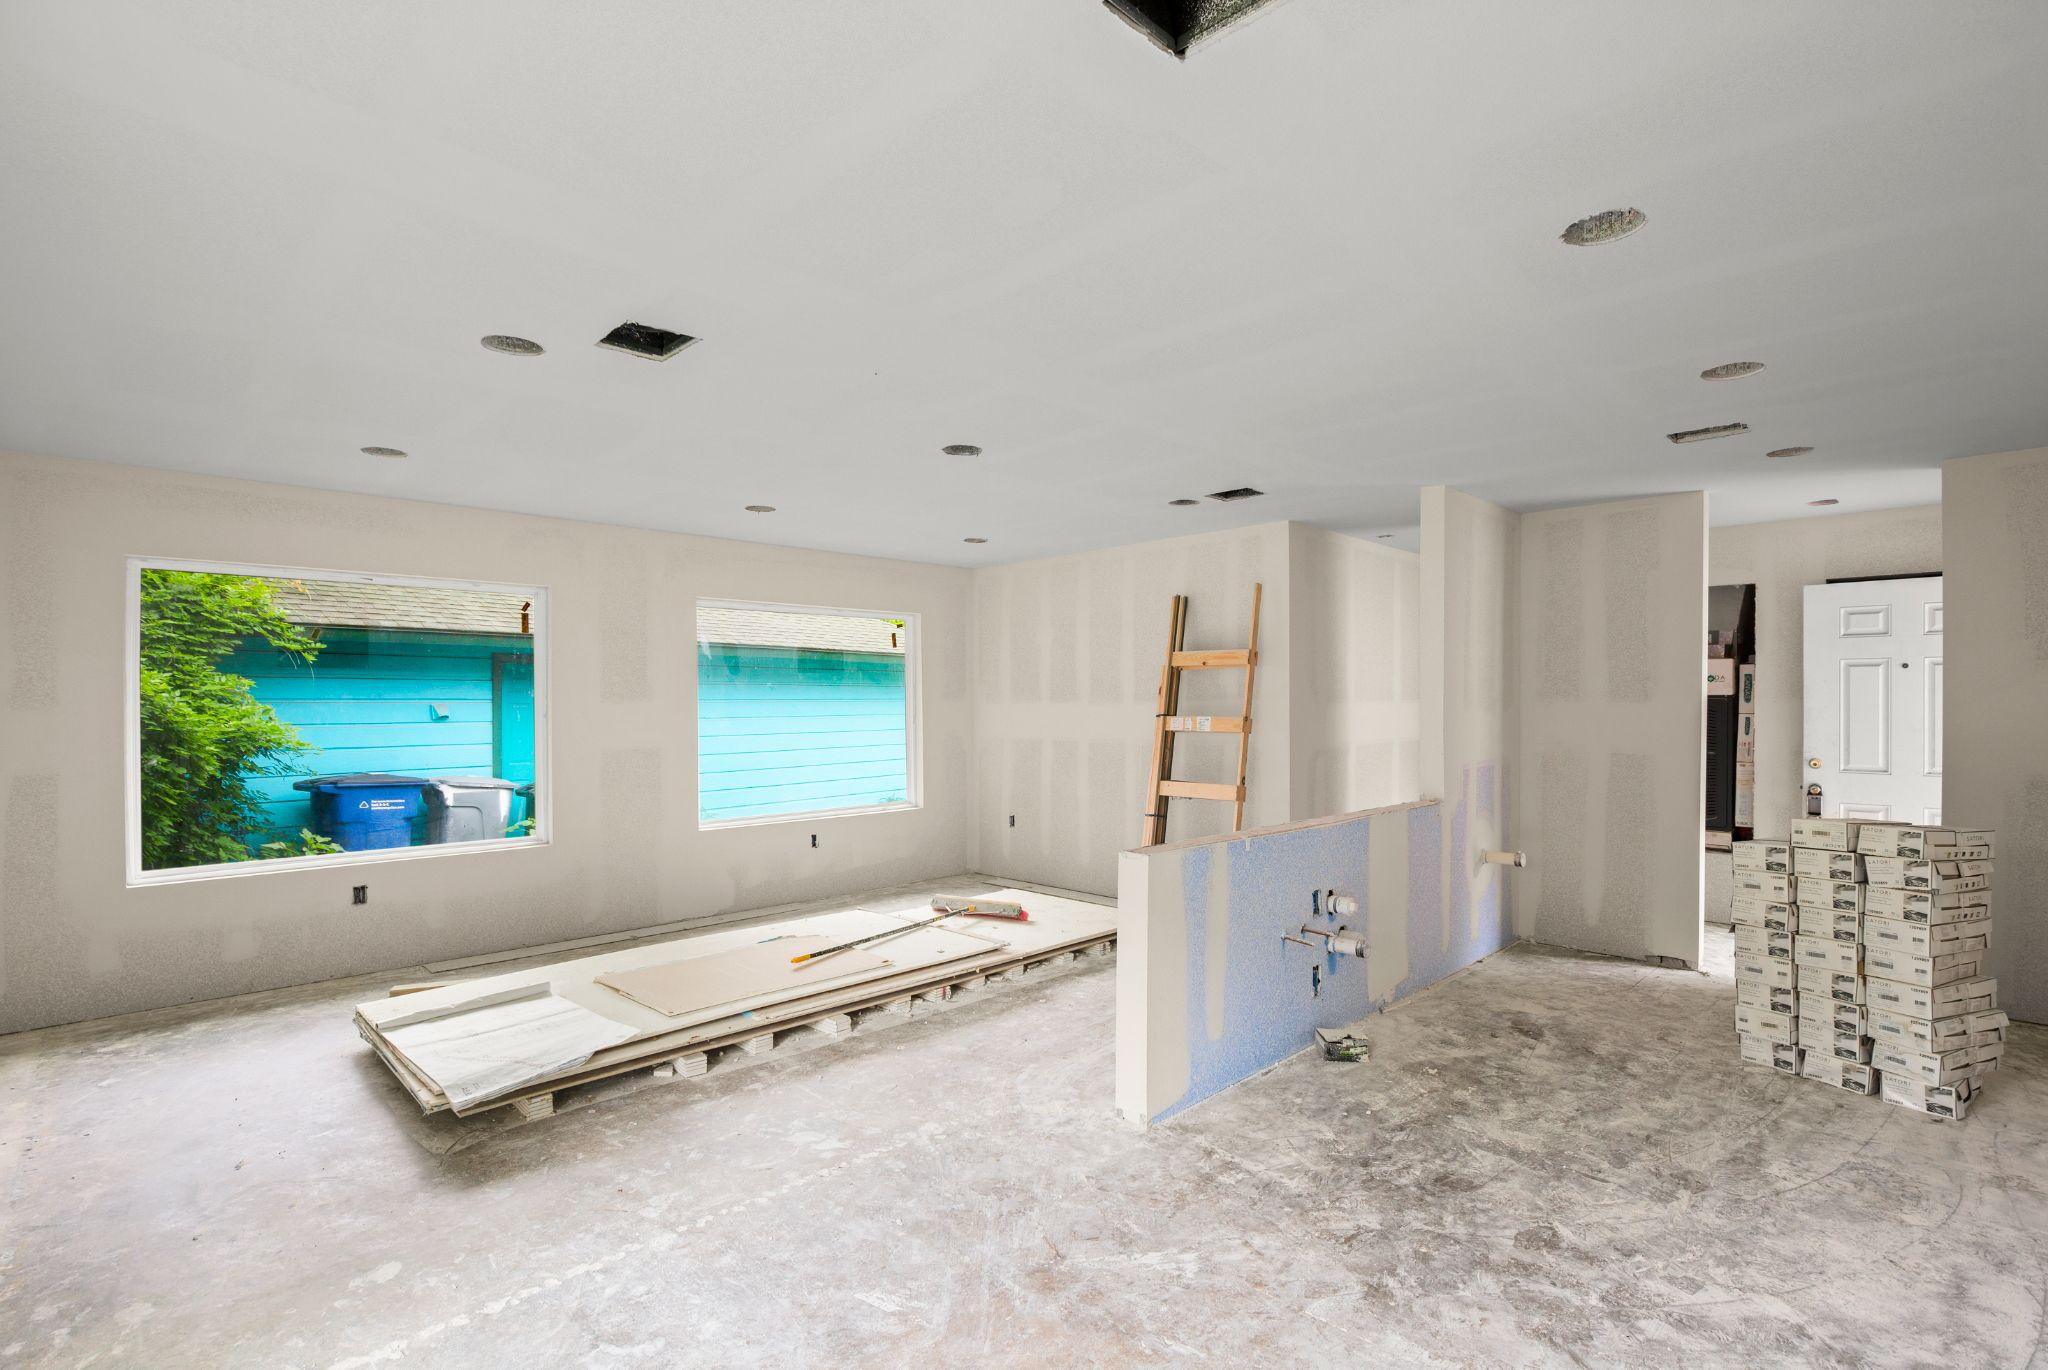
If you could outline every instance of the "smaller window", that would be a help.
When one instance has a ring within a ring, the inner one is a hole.
[[[129,874],[132,882],[244,873],[287,866],[390,859],[544,840],[545,830],[544,592],[540,589],[332,572],[132,559],[130,563]]]
[[[915,615],[702,600],[697,608],[700,823],[706,827],[909,807],[917,804]]]

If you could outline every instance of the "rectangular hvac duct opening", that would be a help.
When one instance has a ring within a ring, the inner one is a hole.
[[[1192,47],[1278,0],[1103,0],[1105,6],[1163,51],[1183,60]]]

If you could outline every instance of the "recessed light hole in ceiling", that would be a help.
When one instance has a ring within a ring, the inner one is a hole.
[[[1104,6],[1165,53],[1183,61],[1190,49],[1268,4],[1272,0],[1103,0]]]
[[[365,455],[383,458],[404,458],[409,455],[406,451],[390,447],[378,446],[366,446],[359,449]]]
[[[699,339],[689,335],[635,322],[629,321],[614,328],[598,341],[598,346],[657,361],[667,360]]]
[[[941,449],[944,455],[959,457],[972,457],[981,455],[983,450],[980,446],[969,444],[948,444]]]
[[[1707,381],[1721,381],[1742,378],[1754,375],[1766,368],[1764,363],[1752,361],[1739,361],[1709,367],[1700,373],[1700,378]]]
[[[987,544],[988,539],[984,537],[966,537],[961,540],[966,544],[977,545]]]
[[[1609,243],[1632,234],[1646,223],[1646,215],[1637,208],[1603,211],[1572,223],[1560,234],[1560,241],[1571,246],[1591,246]]]
[[[540,356],[546,350],[539,344],[529,339],[512,335],[486,335],[480,339],[480,344],[489,350],[509,355],[522,356]]]
[[[776,507],[760,504],[751,504],[744,507],[747,512],[758,514],[766,514],[776,512]]]
[[[1200,501],[1194,498],[1184,498],[1171,499],[1168,502],[1170,506],[1179,507],[1186,507],[1198,505]]]
[[[1265,492],[1251,487],[1239,487],[1209,494],[1206,498],[1222,502],[1233,502],[1260,496]]]
[[[1768,451],[1767,457],[1776,459],[1791,458],[1807,455],[1816,450],[1810,446],[1793,446]]]
[[[1682,444],[1698,442],[1736,435],[1749,431],[1746,423],[1737,422],[1689,430],[1684,430],[1667,434],[1668,440],[1675,444]]]
[[[1809,506],[1818,507],[1833,506],[1838,504],[1840,500],[1833,498],[1825,498],[1808,501]]]

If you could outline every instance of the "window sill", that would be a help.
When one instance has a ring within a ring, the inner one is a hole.
[[[904,802],[892,804],[856,807],[705,821],[700,819],[699,831],[714,831],[816,821],[857,816],[919,811],[923,807],[920,803]]]
[[[397,862],[543,847],[551,844],[544,835],[482,841],[338,853],[137,872],[130,870],[126,883],[129,888],[179,884],[294,872],[304,872],[389,864]]]

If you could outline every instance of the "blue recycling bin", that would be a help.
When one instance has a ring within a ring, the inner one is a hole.
[[[295,782],[294,788],[309,793],[313,814],[312,829],[351,851],[413,846],[414,826],[424,810],[423,789],[432,782],[424,778],[380,773],[356,773],[313,777]]]

